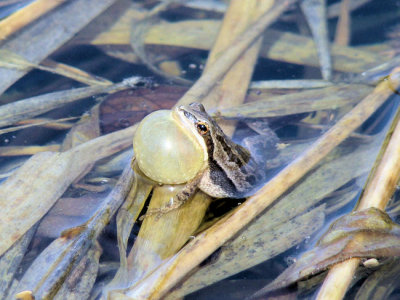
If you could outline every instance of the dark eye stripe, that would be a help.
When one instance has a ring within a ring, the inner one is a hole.
[[[196,122],[197,120],[197,118],[191,113],[187,111],[184,111],[184,114],[187,119],[193,121],[191,122]]]

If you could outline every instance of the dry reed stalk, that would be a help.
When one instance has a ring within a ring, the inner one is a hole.
[[[350,35],[351,29],[350,31],[351,23],[350,10],[349,5],[350,1],[348,0],[342,0],[339,19],[336,29],[335,43],[342,46],[346,46],[349,45],[350,39]]]
[[[37,126],[59,130],[63,130],[70,129],[73,125],[73,123],[66,122],[70,120],[75,120],[79,118],[80,117],[66,117],[68,118],[63,118],[55,120],[53,119],[40,118],[34,119],[29,119],[23,120],[17,123],[15,123],[19,126],[9,127],[4,129],[0,129],[0,135],[11,132],[13,132],[24,129]]]
[[[215,62],[208,70],[208,72],[203,74],[183,97],[179,100],[178,104],[188,104],[192,102],[198,102],[205,98],[218,81],[219,81],[238,59],[248,48],[265,30],[265,28],[275,21],[287,8],[291,4],[295,2],[295,0],[282,0],[265,13],[231,44],[231,45]]]
[[[400,178],[400,122],[397,114],[394,122],[395,128],[389,142],[377,167],[373,170],[360,201],[355,210],[362,210],[367,208],[374,207],[384,210],[388,201],[393,194]],[[359,258],[353,258],[336,265],[331,268],[318,294],[317,299],[330,299],[334,300],[343,298],[353,278],[355,272],[361,261]],[[396,91],[399,87],[398,80],[399,73],[392,74],[393,83],[392,86]]]
[[[53,144],[55,145],[39,146],[4,146],[0,148],[0,157],[13,156],[33,155],[40,152],[51,151],[59,151],[60,149],[60,145],[58,144]]]
[[[54,61],[50,59],[46,59],[38,66],[40,69],[55,73],[65,77],[70,78],[79,82],[81,82],[87,85],[96,85],[109,86],[113,84],[113,82],[99,76],[94,76],[78,68],[65,64]]]
[[[202,102],[207,107],[214,107],[221,109],[228,107],[236,106],[243,103],[250,83],[256,61],[259,56],[260,48],[262,44],[262,36],[254,44],[245,51],[220,82],[214,88]],[[234,41],[248,26],[256,20],[264,13],[270,9],[274,3],[274,0],[262,1],[244,1],[236,0],[231,1],[219,33],[218,38],[208,57],[205,73],[216,60]],[[232,135],[234,131],[236,122],[228,121],[222,121],[220,124],[224,131],[228,135]]]
[[[61,4],[65,2],[65,0],[38,0],[33,2],[25,7],[19,10],[0,22],[0,40],[4,40],[9,36],[40,17]]]

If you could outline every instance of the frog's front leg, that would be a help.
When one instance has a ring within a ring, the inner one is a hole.
[[[185,203],[193,196],[197,189],[200,182],[205,171],[203,170],[196,175],[193,179],[186,183],[186,184],[169,202],[166,206],[154,209],[149,209],[144,216],[141,217],[141,220],[148,216],[157,215],[158,217],[169,212],[177,209]]]

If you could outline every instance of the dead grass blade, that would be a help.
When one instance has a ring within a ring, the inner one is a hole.
[[[262,95],[255,97],[257,101],[223,109],[217,111],[216,115],[220,115],[226,118],[251,118],[270,117],[283,116],[293,114],[330,109],[336,109],[343,106],[352,105],[357,103],[370,92],[372,91],[372,87],[361,85],[337,85],[324,88],[307,90],[300,92],[291,94],[276,96],[270,96],[263,99]]]
[[[0,275],[2,279],[0,282],[0,299],[6,299],[6,296],[14,278],[15,273],[16,273],[28,247],[35,232],[36,232],[37,226],[33,226],[30,230],[27,231],[21,239],[17,242],[6,252],[0,257]]]
[[[364,282],[358,291],[355,297],[357,299],[388,299],[393,292],[396,288],[398,284],[398,275],[400,271],[400,263],[399,258],[392,258],[385,265],[381,266],[370,275],[368,277]],[[382,289],[382,286],[388,287],[386,289]]]
[[[127,255],[127,249],[129,237],[134,224],[138,219],[139,215],[143,208],[144,204],[153,188],[153,184],[149,182],[143,177],[137,175],[137,170],[135,170],[134,181],[131,189],[123,205],[120,209],[117,216],[118,236],[118,245],[120,257],[120,265],[118,270],[112,281],[103,289],[103,293],[107,294],[109,290],[129,285],[128,275],[129,273]],[[143,267],[142,271],[146,270]]]
[[[69,275],[64,282],[60,290],[58,291],[55,299],[89,299],[91,291],[97,277],[99,266],[99,259],[102,253],[101,245],[95,243],[92,247],[82,259],[79,263]]]
[[[20,130],[37,126],[41,126],[58,130],[64,130],[69,129],[74,125],[71,123],[66,122],[66,121],[79,119],[78,118],[80,117],[69,117],[65,118],[62,118],[57,120],[49,119],[41,118],[43,119],[30,119],[17,122],[16,124],[27,124],[25,125],[21,125],[7,128],[3,129],[0,129],[0,135],[3,134]]]
[[[73,126],[64,139],[61,147],[61,151],[65,151],[77,146],[85,142],[89,141],[98,137],[101,135],[99,113],[100,105],[98,104],[91,108],[89,113],[83,115],[79,121]]]
[[[91,0],[77,0],[75,1],[65,1],[63,5],[39,19],[30,26],[26,27],[23,31],[19,32],[11,37],[2,44],[2,48],[17,54],[32,63],[37,64],[71,38],[94,18],[117,0],[105,0],[97,1],[95,6]],[[2,94],[5,90],[26,73],[26,70],[13,70],[0,68],[0,94]],[[55,1],[40,1],[43,2],[57,2]]]
[[[306,37],[287,32],[273,31],[271,30],[266,33],[265,40],[270,39],[275,41],[271,48],[266,48],[262,51],[261,55],[268,58],[302,65],[314,66],[319,67],[317,52],[312,40]],[[360,50],[350,47],[346,47],[333,44],[331,47],[331,52],[334,70],[346,72],[362,72],[382,63],[382,56],[374,53]]]
[[[20,2],[22,2],[25,0],[4,0],[0,3],[0,7],[11,5],[16,4]]]
[[[154,17],[147,17],[141,20],[138,20],[134,22],[130,31],[130,44],[134,50],[134,54],[137,55],[141,62],[145,65],[152,71],[156,74],[161,76],[176,83],[184,85],[189,85],[193,83],[189,80],[185,79],[166,72],[161,69],[157,68],[151,60],[149,56],[146,52],[144,41],[147,32],[152,25],[156,23],[160,23],[159,18],[152,16]]]
[[[25,7],[19,10],[8,17],[0,21],[0,40],[4,40],[9,36],[40,17],[61,4],[65,2],[65,0],[55,0],[51,1],[43,0],[38,0],[33,2]]]
[[[259,56],[262,40],[261,36],[246,50],[225,75],[223,79],[214,88],[202,101],[205,107],[214,107],[220,109],[227,107],[235,106],[243,103],[250,83],[256,61]],[[243,3],[243,1],[231,1],[216,41],[209,55],[204,72],[206,74],[211,66],[212,66],[221,54],[225,52],[231,45],[246,29],[250,24],[259,18],[264,13],[268,11],[272,8],[274,1],[255,1]],[[235,129],[235,122],[221,121],[220,126],[228,136],[232,135]]]
[[[134,245],[127,259],[130,283],[139,281],[141,279],[156,267],[164,260],[177,252],[187,241],[199,226],[204,216],[206,210],[211,201],[210,197],[202,193],[198,193],[180,208],[161,217],[153,216],[146,217],[143,223]],[[172,189],[167,184],[166,186],[155,188],[150,202],[149,209],[162,207],[165,203],[165,199],[171,199],[182,186],[177,186]]]
[[[100,77],[96,77],[77,68],[53,61],[49,59],[44,60],[41,64],[35,64],[30,62],[26,60],[22,57],[8,50],[0,49],[0,65],[1,67],[25,71],[28,71],[33,68],[49,72],[63,76],[83,83],[89,85],[102,85],[107,86],[112,84],[112,82],[107,80]]]
[[[301,8],[306,18],[310,28],[316,45],[320,63],[322,76],[326,80],[330,80],[332,73],[332,63],[330,51],[329,38],[328,28],[327,24],[326,7],[326,0],[304,0],[300,2]]]
[[[133,77],[125,80],[120,83],[114,84],[110,86],[100,86],[86,87],[55,92],[37,96],[0,106],[0,127],[10,125],[22,120],[28,119],[56,108],[68,103],[74,102],[74,101],[102,93],[110,93],[133,87],[141,80],[139,77]]]
[[[129,165],[127,165],[116,185],[94,214],[85,224],[71,229],[64,232],[61,237],[52,242],[35,260],[20,281],[15,291],[16,293],[25,290],[31,290],[37,299],[53,299],[60,289],[62,285],[70,285],[71,283],[65,281],[68,277],[73,275],[83,258],[87,256],[87,252],[96,240],[124,200],[130,189],[132,182],[132,171]]]
[[[400,226],[391,220],[389,216],[384,212],[376,208],[370,208],[359,211],[355,211],[336,220],[318,242],[314,248],[303,255],[294,263],[268,285],[254,294],[248,299],[257,299],[262,296],[271,291],[285,287],[316,274],[320,273],[336,264],[353,257],[366,258],[386,258],[400,256]]]
[[[48,151],[59,151],[60,149],[60,145],[56,144],[52,145],[42,146],[6,146],[0,147],[0,157],[20,156],[27,155],[33,155],[37,153]]]
[[[321,88],[333,85],[331,82],[323,80],[317,80],[307,79],[305,80],[276,80],[254,81],[250,83],[250,89],[304,89]]]
[[[327,14],[328,12],[328,17],[331,18],[340,16],[341,7],[341,3],[343,2],[338,2],[331,4],[328,8]],[[360,7],[371,1],[372,0],[354,0],[350,1],[349,9],[352,11],[355,10]]]
[[[271,225],[271,221],[268,214],[262,216],[253,223],[235,239],[224,246],[218,254],[217,258],[210,263],[198,270],[176,290],[167,295],[165,299],[177,299],[239,272],[269,259],[301,242],[307,236],[311,235],[323,226],[325,217],[324,211],[325,207],[323,205],[285,222]]]
[[[131,145],[131,139],[136,127],[130,127],[95,139],[62,153],[44,152],[34,155],[10,177],[1,185],[0,194],[0,205],[2,209],[0,212],[0,217],[4,222],[0,223],[0,256],[11,246],[48,211],[74,180],[96,160],[103,158]]]
[[[39,69],[54,73],[77,81],[89,85],[98,85],[109,86],[114,83],[102,77],[92,75],[80,69],[61,63],[54,61],[50,59],[46,59],[39,65]]]

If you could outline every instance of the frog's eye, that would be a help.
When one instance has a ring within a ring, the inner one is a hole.
[[[208,133],[209,129],[209,128],[208,124],[207,124],[203,122],[198,122],[196,125],[196,127],[198,131],[201,135],[204,135]]]

